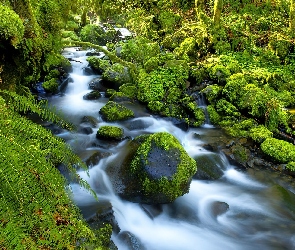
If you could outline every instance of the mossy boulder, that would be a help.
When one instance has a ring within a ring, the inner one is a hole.
[[[165,132],[155,133],[156,134],[138,136],[134,140],[130,142],[128,149],[128,153],[123,162],[120,168],[120,175],[124,188],[115,186],[115,188],[120,195],[124,198],[131,201],[136,202],[152,204],[168,203],[173,201],[178,197],[188,193],[192,177],[196,171],[196,162],[187,153],[176,138],[170,134]]]
[[[281,140],[273,138],[268,138],[261,144],[261,148],[264,153],[272,159],[280,163],[286,163],[290,162],[295,161],[295,146],[292,144],[288,142]]]
[[[101,126],[97,132],[96,137],[97,139],[112,140],[122,140],[124,135],[124,131],[122,128],[114,126]]]
[[[106,105],[101,108],[99,112],[101,114],[103,119],[107,121],[113,121],[126,120],[134,117],[134,112],[124,106],[112,101],[108,101]]]
[[[57,79],[53,78],[49,80],[44,82],[42,85],[45,91],[49,93],[57,93],[58,91],[58,84]]]

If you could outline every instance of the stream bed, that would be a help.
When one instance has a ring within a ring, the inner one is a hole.
[[[224,136],[221,130],[217,129],[210,125],[205,125],[199,128],[190,128],[185,132],[166,119],[152,116],[139,104],[131,104],[127,106],[135,112],[136,118],[122,122],[106,122],[101,119],[99,111],[109,99],[104,97],[94,101],[84,100],[83,96],[91,91],[88,86],[91,80],[101,76],[97,75],[84,75],[83,68],[87,67],[86,51],[78,51],[74,48],[65,48],[64,57],[72,58],[73,71],[70,75],[72,80],[62,95],[57,95],[50,98],[50,104],[61,110],[71,122],[81,129],[90,125],[80,122],[84,116],[94,117],[98,122],[97,127],[92,128],[92,133],[71,133],[67,131],[60,131],[57,135],[66,140],[83,161],[97,151],[107,155],[89,169],[89,176],[84,172],[78,173],[81,177],[87,180],[99,198],[98,202],[88,193],[75,183],[71,184],[74,202],[80,207],[85,219],[91,218],[102,203],[111,203],[121,234],[113,233],[112,239],[119,250],[139,249],[154,250],[215,250],[279,249],[295,249],[295,201],[294,188],[288,178],[284,179],[278,173],[260,170],[241,171],[235,166],[229,164],[224,155],[208,151],[203,147],[204,141]],[[99,127],[104,125],[115,125],[124,129],[126,137],[133,138],[144,133],[169,132],[177,138],[192,158],[205,155],[210,159],[223,171],[223,175],[220,179],[212,181],[204,180],[193,180],[190,186],[190,192],[171,203],[154,206],[137,204],[123,200],[115,194],[106,169],[116,162],[127,140],[117,143],[110,143],[97,140],[95,136]],[[146,125],[142,128],[131,125],[139,122]],[[132,236],[127,239],[122,236],[122,231]]]

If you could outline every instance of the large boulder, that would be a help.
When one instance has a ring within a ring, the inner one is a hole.
[[[119,166],[113,166],[107,171],[117,171],[118,173],[112,180],[114,188],[120,196],[128,200],[141,203],[154,204],[168,203],[173,201],[178,197],[188,193],[192,177],[196,171],[196,162],[188,155],[179,142],[173,135],[164,132],[138,136],[129,143],[126,148],[126,153],[122,161]]]

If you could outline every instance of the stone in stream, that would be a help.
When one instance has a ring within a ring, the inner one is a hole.
[[[106,223],[111,225],[113,230],[113,232],[118,233],[120,232],[120,228],[115,218],[113,208],[111,202],[101,201],[98,203],[98,207],[95,214],[88,219],[87,222],[91,228],[96,230],[104,227]]]
[[[91,92],[84,95],[83,98],[85,100],[96,100],[100,98],[102,96],[100,92],[96,90],[95,90],[91,91]]]
[[[106,91],[107,89],[104,85],[104,84],[103,80],[99,77],[95,78],[92,80],[91,81],[88,85],[91,90],[96,90],[102,92]]]
[[[97,139],[108,140],[114,140],[118,141],[122,140],[124,135],[124,131],[122,128],[114,126],[101,126],[97,132],[96,137]]]
[[[102,116],[103,119],[107,121],[117,121],[126,120],[134,117],[134,112],[131,110],[122,105],[116,103],[112,101],[108,101],[105,106],[102,107],[99,112]]]
[[[81,123],[87,123],[91,125],[92,127],[96,127],[98,123],[98,121],[95,117],[89,116],[85,116],[81,119]]]
[[[111,155],[111,153],[109,152],[105,152],[100,151],[93,153],[85,162],[88,167],[91,167],[97,165],[101,159],[105,158]]]
[[[135,235],[128,231],[124,231],[119,233],[118,238],[126,247],[127,245],[127,249],[132,250],[146,250],[146,249]]]
[[[155,133],[156,134],[138,136],[125,146],[125,154],[119,157],[121,160],[108,167],[107,171],[109,174],[115,190],[120,196],[128,200],[141,203],[154,204],[168,203],[173,201],[178,197],[188,193],[192,177],[196,171],[196,162],[187,153],[176,138],[170,134],[165,132]]]
[[[223,165],[220,158],[218,155],[219,154],[215,154],[211,153],[213,154],[204,154],[196,157],[195,159],[197,163],[198,167],[198,171],[196,173],[193,177],[193,179],[202,180],[215,180],[220,178],[223,176],[223,172],[221,169],[222,165]]]
[[[80,126],[78,130],[78,132],[84,134],[88,135],[93,133],[93,129],[92,128],[87,126],[88,127]]]

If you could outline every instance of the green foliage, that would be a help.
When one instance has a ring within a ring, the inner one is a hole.
[[[158,44],[149,40],[149,39],[143,37],[139,37],[137,38],[131,39],[126,42],[122,44],[122,48],[121,53],[123,59],[132,62],[141,66],[142,66],[151,58],[156,56],[160,53],[160,49]]]
[[[105,71],[107,68],[111,66],[111,64],[109,60],[105,60],[98,58],[94,56],[91,56],[87,58],[87,62],[88,61],[90,66],[97,70],[101,72]]]
[[[97,132],[96,137],[99,139],[119,140],[123,139],[124,131],[122,128],[114,126],[101,126]]]
[[[53,78],[49,80],[44,82],[42,85],[46,92],[53,93],[57,93],[58,89],[58,84],[56,79]]]
[[[295,146],[291,143],[273,138],[268,138],[261,144],[261,148],[264,153],[269,156],[276,161],[280,163],[284,163],[293,162],[295,161]],[[289,163],[292,165],[293,167],[293,163]]]
[[[266,126],[260,125],[251,129],[250,130],[250,134],[249,134],[251,138],[255,141],[259,143],[261,143],[267,139],[267,138],[271,138],[273,135],[274,134],[265,127]]]
[[[210,122],[215,125],[218,125],[221,120],[221,117],[216,110],[213,105],[208,105],[207,108],[207,110],[209,117]]]
[[[225,125],[226,132],[232,136],[237,137],[249,137],[250,131],[257,126],[257,122],[256,122],[252,119],[247,119],[240,122],[234,121],[233,123],[232,121],[227,123],[226,122],[222,123]],[[221,122],[220,124],[222,124]]]
[[[90,229],[82,218],[77,208],[70,199],[68,184],[55,166],[62,164],[70,171],[73,180],[93,193],[88,184],[77,175],[76,168],[86,168],[83,162],[76,156],[62,139],[55,137],[49,131],[20,115],[29,112],[34,112],[44,119],[50,119],[62,125],[67,125],[59,117],[44,107],[44,103],[37,104],[32,97],[20,96],[12,92],[1,91],[0,104],[0,146],[1,163],[0,168],[0,215],[1,219],[0,244],[6,249],[68,249],[73,248],[78,244],[82,247],[93,247],[102,245],[102,237],[110,237],[110,230],[105,228],[99,232],[104,235],[98,239],[95,232]]]
[[[210,85],[203,89],[204,90],[200,91],[206,95],[206,98],[209,102],[211,104],[215,103],[219,98],[221,94],[223,87],[216,85],[218,84],[212,84],[214,85]]]
[[[10,41],[11,45],[17,48],[19,44],[22,40],[24,35],[24,26],[22,21],[18,15],[12,10],[8,7],[6,6],[0,5],[0,24],[1,22],[0,31],[0,41],[6,40]]]
[[[80,36],[82,41],[100,45],[105,45],[106,43],[103,36],[105,32],[102,27],[93,24],[89,24],[85,26],[84,26],[80,32]]]
[[[219,114],[220,113],[225,116],[230,116],[237,117],[237,118],[241,116],[241,115],[237,108],[229,102],[224,99],[220,99],[217,103],[216,106],[216,110]]]
[[[116,121],[129,119],[134,117],[134,112],[131,110],[122,105],[116,103],[112,101],[108,101],[106,105],[101,108],[99,112],[100,112],[105,120],[110,121]]]
[[[125,95],[131,98],[136,98],[137,94],[137,89],[135,85],[129,83],[125,83],[127,84],[124,84],[119,87],[119,91],[123,93]]]

